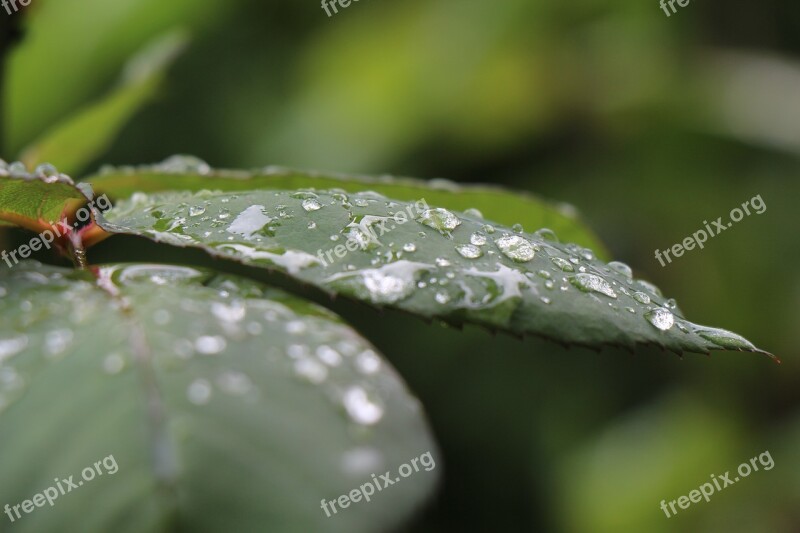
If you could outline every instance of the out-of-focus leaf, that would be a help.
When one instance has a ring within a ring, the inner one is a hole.
[[[455,213],[442,208],[431,208],[423,201],[409,203],[392,200],[373,192],[360,193],[258,190],[235,193],[220,192],[137,194],[97,219],[100,227],[110,232],[137,235],[176,246],[200,248],[213,255],[283,272],[333,294],[341,294],[378,306],[389,306],[429,318],[440,318],[455,324],[473,323],[518,334],[534,334],[562,342],[597,347],[610,344],[631,349],[647,343],[681,353],[685,351],[703,353],[720,349],[762,352],[741,336],[723,330],[696,325],[684,319],[673,300],[666,300],[655,286],[633,278],[630,268],[620,262],[606,264],[596,259],[592,251],[575,244],[561,244],[549,229],[527,234],[481,218],[477,213]]]
[[[394,529],[433,489],[439,470],[423,468],[366,501],[355,503],[328,518],[320,505],[373,480],[369,474],[391,471],[393,480],[401,465],[429,451],[435,461],[439,456],[418,404],[393,369],[371,346],[331,313],[305,301],[245,280],[184,267],[152,265],[115,265],[98,268],[96,275],[24,263],[0,275],[0,391],[0,502],[21,503],[71,475],[78,487],[15,521],[9,530],[21,532],[62,531],[80,515],[82,532],[225,531],[369,531]],[[110,455],[119,468],[86,481],[82,472]]]
[[[689,396],[672,396],[627,417],[567,457],[557,475],[560,481],[557,494],[558,508],[563,521],[560,529],[568,533],[586,532],[605,533],[624,531],[645,531],[653,533],[667,533],[675,531],[718,531],[700,526],[709,506],[720,505],[712,499],[709,504],[702,500],[668,519],[660,507],[661,500],[672,501],[709,481],[711,474],[721,474],[747,459],[739,444],[741,436],[731,422],[723,417],[724,413],[711,411]],[[729,494],[720,493],[713,496],[720,501],[728,498]],[[745,489],[737,486],[724,492]]]
[[[4,109],[7,114],[5,125],[8,153],[16,154],[55,124],[64,120],[76,110],[102,95],[117,76],[121,66],[146,43],[177,26],[184,27],[194,35],[235,7],[236,3],[211,0],[175,0],[168,2],[157,0],[70,0],[69,2],[49,1],[39,2],[28,11],[25,38],[10,56]]]
[[[103,99],[74,114],[55,127],[23,152],[21,158],[30,168],[46,161],[52,163],[64,172],[73,175],[83,170],[86,165],[107,149],[126,122],[155,95],[166,69],[183,49],[186,43],[186,37],[179,33],[170,33],[154,42],[130,61],[118,86]]]
[[[455,210],[477,209],[487,218],[510,226],[518,223],[529,228],[549,228],[558,233],[562,239],[594,249],[601,258],[608,257],[605,248],[597,237],[577,216],[573,207],[551,203],[528,193],[507,190],[489,185],[461,185],[442,179],[427,181],[412,178],[353,176],[338,174],[299,171],[274,167],[251,171],[213,170],[204,162],[196,158],[185,156],[175,156],[158,165],[135,167],[107,167],[101,174],[86,179],[98,190],[116,198],[128,197],[136,192],[158,192],[168,190],[216,190],[229,191],[263,189],[281,189],[288,190],[304,188],[327,189],[340,189],[350,192],[371,190],[399,200],[412,201],[424,198],[430,203]]]
[[[58,172],[50,166],[38,168],[34,173],[28,173],[20,162],[8,165],[0,159],[0,220],[38,232],[48,229],[81,204],[92,199],[92,191],[90,185],[83,183],[75,184],[71,178]]]

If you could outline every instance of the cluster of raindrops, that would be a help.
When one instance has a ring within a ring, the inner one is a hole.
[[[241,196],[219,193],[194,196],[178,205],[185,212],[164,214],[165,209],[148,208],[150,216],[165,217],[169,222],[157,223],[151,233],[164,232],[183,242],[189,238],[245,261],[274,264],[303,279],[378,305],[396,305],[418,295],[441,309],[463,308],[481,310],[481,317],[486,320],[495,307],[499,316],[508,316],[508,301],[518,306],[531,299],[551,308],[563,308],[566,293],[573,291],[587,295],[591,304],[600,304],[625,321],[644,321],[659,332],[668,332],[674,327],[686,334],[696,330],[691,323],[683,319],[674,300],[665,299],[654,285],[634,278],[632,268],[618,260],[605,264],[597,260],[593,251],[573,243],[562,244],[554,230],[543,228],[528,234],[519,223],[507,228],[488,222],[476,208],[458,214],[446,208],[426,206],[412,216],[411,204],[393,201],[375,192],[351,193],[341,190],[321,191],[306,189],[298,191],[275,191],[269,208],[263,192],[241,192]],[[313,363],[302,362],[301,369],[311,377],[322,374]],[[388,233],[408,221],[415,221],[398,234]],[[334,250],[348,256],[340,259],[330,254]],[[311,232],[306,239],[296,237],[304,232]]]
[[[31,180],[36,179],[40,180],[46,183],[55,183],[60,182],[71,186],[75,186],[74,181],[67,175],[59,172],[54,165],[47,163],[40,164],[31,171],[28,168],[23,162],[19,161],[8,163],[0,158],[0,177],[10,177],[20,179],[27,179]]]

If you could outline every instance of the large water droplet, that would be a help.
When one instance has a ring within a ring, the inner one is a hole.
[[[312,198],[304,199],[301,204],[304,210],[308,212],[320,210],[323,206],[318,200]]]
[[[643,292],[637,291],[632,294],[632,297],[638,302],[644,304],[649,304],[651,300],[649,296]]]
[[[583,292],[597,292],[613,298],[617,298],[616,294],[608,282],[601,277],[593,274],[585,273],[579,273],[569,279],[572,284]]]
[[[674,315],[667,309],[659,307],[647,312],[644,316],[653,326],[662,331],[667,331],[674,325]]]
[[[443,234],[448,234],[457,228],[461,224],[461,220],[453,213],[443,208],[432,208],[424,211],[417,219],[417,221],[438,231]]]
[[[509,235],[496,240],[495,243],[504,255],[516,262],[527,262],[532,260],[535,254],[535,250],[531,242],[517,235]]]

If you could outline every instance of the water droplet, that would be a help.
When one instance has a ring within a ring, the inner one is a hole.
[[[568,272],[574,272],[574,268],[572,264],[568,261],[560,257],[551,257],[551,261],[563,271]]]
[[[487,244],[487,240],[486,236],[480,233],[474,232],[470,237],[470,244],[477,246],[483,246]]]
[[[608,267],[624,275],[626,278],[631,279],[633,274],[631,267],[624,263],[616,261],[611,261],[613,262],[608,263]]]
[[[294,370],[298,376],[314,384],[320,384],[327,378],[328,372],[327,368],[322,364],[316,360],[309,358],[303,357],[294,362]]]
[[[224,350],[226,346],[226,342],[224,338],[220,336],[200,336],[195,342],[195,350],[201,354],[210,355],[218,354]]]
[[[211,167],[203,160],[193,156],[185,155],[175,155],[168,158],[156,166],[157,170],[167,173],[190,173],[207,174],[211,172]]]
[[[474,208],[469,208],[464,211],[465,216],[466,215],[475,218],[479,219],[483,219],[484,217],[482,213],[478,209]]]
[[[555,232],[548,228],[542,228],[535,232],[534,234],[541,239],[546,241],[555,242],[560,242]]]
[[[637,283],[652,295],[658,297],[662,297],[661,291],[654,285],[646,281],[642,280],[637,280]]]
[[[608,282],[601,277],[593,274],[584,273],[580,273],[569,278],[570,283],[579,289],[584,292],[597,292],[613,298],[617,298],[616,294]]]
[[[440,291],[435,294],[435,298],[436,302],[443,305],[449,303],[451,299],[450,295],[446,292]]]
[[[649,296],[643,292],[637,291],[632,294],[632,297],[638,302],[644,304],[649,304],[651,300]]]
[[[245,395],[253,388],[253,384],[247,375],[239,372],[226,372],[217,377],[217,384],[224,393],[231,395]]]
[[[543,303],[548,304],[552,303],[551,302],[551,299],[546,297],[541,297],[540,299]]]
[[[323,207],[321,203],[315,199],[310,198],[302,201],[302,206],[304,210],[308,212],[320,210]]]
[[[502,253],[515,262],[526,262],[530,261],[534,258],[535,252],[533,244],[522,237],[515,235],[506,236],[496,240],[495,243]]]
[[[123,356],[118,353],[114,353],[109,355],[104,359],[103,364],[103,368],[106,373],[111,374],[118,374],[124,369],[125,365],[125,360]]]
[[[538,276],[545,279],[550,279],[551,277],[551,273],[546,270],[539,270],[537,273]]]
[[[189,209],[189,215],[190,217],[194,217],[202,215],[206,212],[206,207],[203,205],[194,205],[196,206],[191,206]]]
[[[406,243],[403,247],[403,251],[410,253],[414,252],[418,249],[414,243]]]
[[[380,357],[372,350],[365,350],[358,355],[355,360],[355,366],[362,374],[374,374],[380,369],[381,363]]]
[[[645,313],[645,317],[653,326],[662,331],[667,331],[674,325],[674,316],[670,311],[664,308],[659,307]]]
[[[307,226],[308,229],[315,229],[317,226],[316,222],[312,221],[310,221]]]
[[[52,357],[56,357],[62,354],[67,350],[73,339],[74,335],[72,331],[68,329],[61,329],[48,332],[45,337],[45,346],[48,356]]]
[[[669,299],[665,301],[663,305],[668,309],[673,310],[675,310],[677,306],[677,303],[675,299]]]
[[[210,383],[204,379],[197,379],[190,384],[187,390],[187,395],[190,402],[197,405],[202,405],[206,404],[210,401],[212,393],[212,388]]]
[[[632,314],[635,314],[636,312],[637,311],[633,308],[631,307],[626,307],[625,310]]]
[[[456,249],[457,251],[462,257],[470,259],[476,259],[482,256],[483,254],[482,250],[477,246],[473,244],[463,244],[457,246]]]
[[[512,231],[514,231],[516,233],[523,233],[524,229],[523,225],[518,223],[517,223],[513,225],[512,226]]]
[[[419,222],[438,231],[443,234],[447,235],[454,230],[461,224],[461,220],[453,213],[443,208],[432,208],[424,211],[417,220]]]
[[[435,264],[440,267],[444,267],[451,266],[451,262],[444,258],[440,257],[435,260]]]
[[[243,320],[246,314],[246,307],[242,301],[237,300],[229,304],[218,302],[214,302],[211,307],[212,314],[218,319],[225,322],[237,322]]]
[[[357,423],[365,425],[372,425],[378,422],[382,418],[384,411],[378,402],[372,399],[363,388],[356,386],[346,390],[343,396],[343,404],[350,417]]]
[[[316,350],[316,354],[319,359],[324,363],[329,366],[337,366],[341,363],[342,359],[341,355],[334,349],[329,346],[325,345],[320,345]]]
[[[28,345],[28,337],[23,335],[13,337],[4,339],[0,339],[0,364],[6,359],[11,357],[22,351]]]

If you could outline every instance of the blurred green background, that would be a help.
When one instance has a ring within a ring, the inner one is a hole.
[[[689,319],[734,330],[782,358],[782,366],[750,353],[679,357],[646,350],[634,354],[566,348],[533,339],[519,341],[470,328],[458,332],[390,312],[379,316],[347,302],[323,302],[350,320],[388,356],[424,403],[442,450],[445,479],[437,498],[407,526],[409,531],[553,531],[557,532],[800,531],[800,295],[798,213],[800,179],[800,5],[789,0],[693,2],[668,18],[655,0],[497,0],[360,0],[329,19],[317,1],[285,2],[247,0],[36,0],[12,21],[22,23],[22,40],[8,57],[2,102],[3,159],[12,160],[53,126],[106,95],[115,86],[128,59],[164,32],[179,29],[191,40],[161,82],[153,102],[128,120],[111,146],[76,175],[85,175],[105,164],[149,164],[175,153],[195,154],[217,167],[249,168],[273,164],[350,173],[395,174],[501,184],[574,205],[617,258],[676,299]],[[668,520],[659,507],[768,449],[775,469],[759,472]],[[653,256],[760,193],[768,208],[662,268]],[[107,241],[89,254],[92,261],[127,260],[191,261],[261,277],[265,274],[124,238]],[[0,11],[3,42],[13,18]]]

